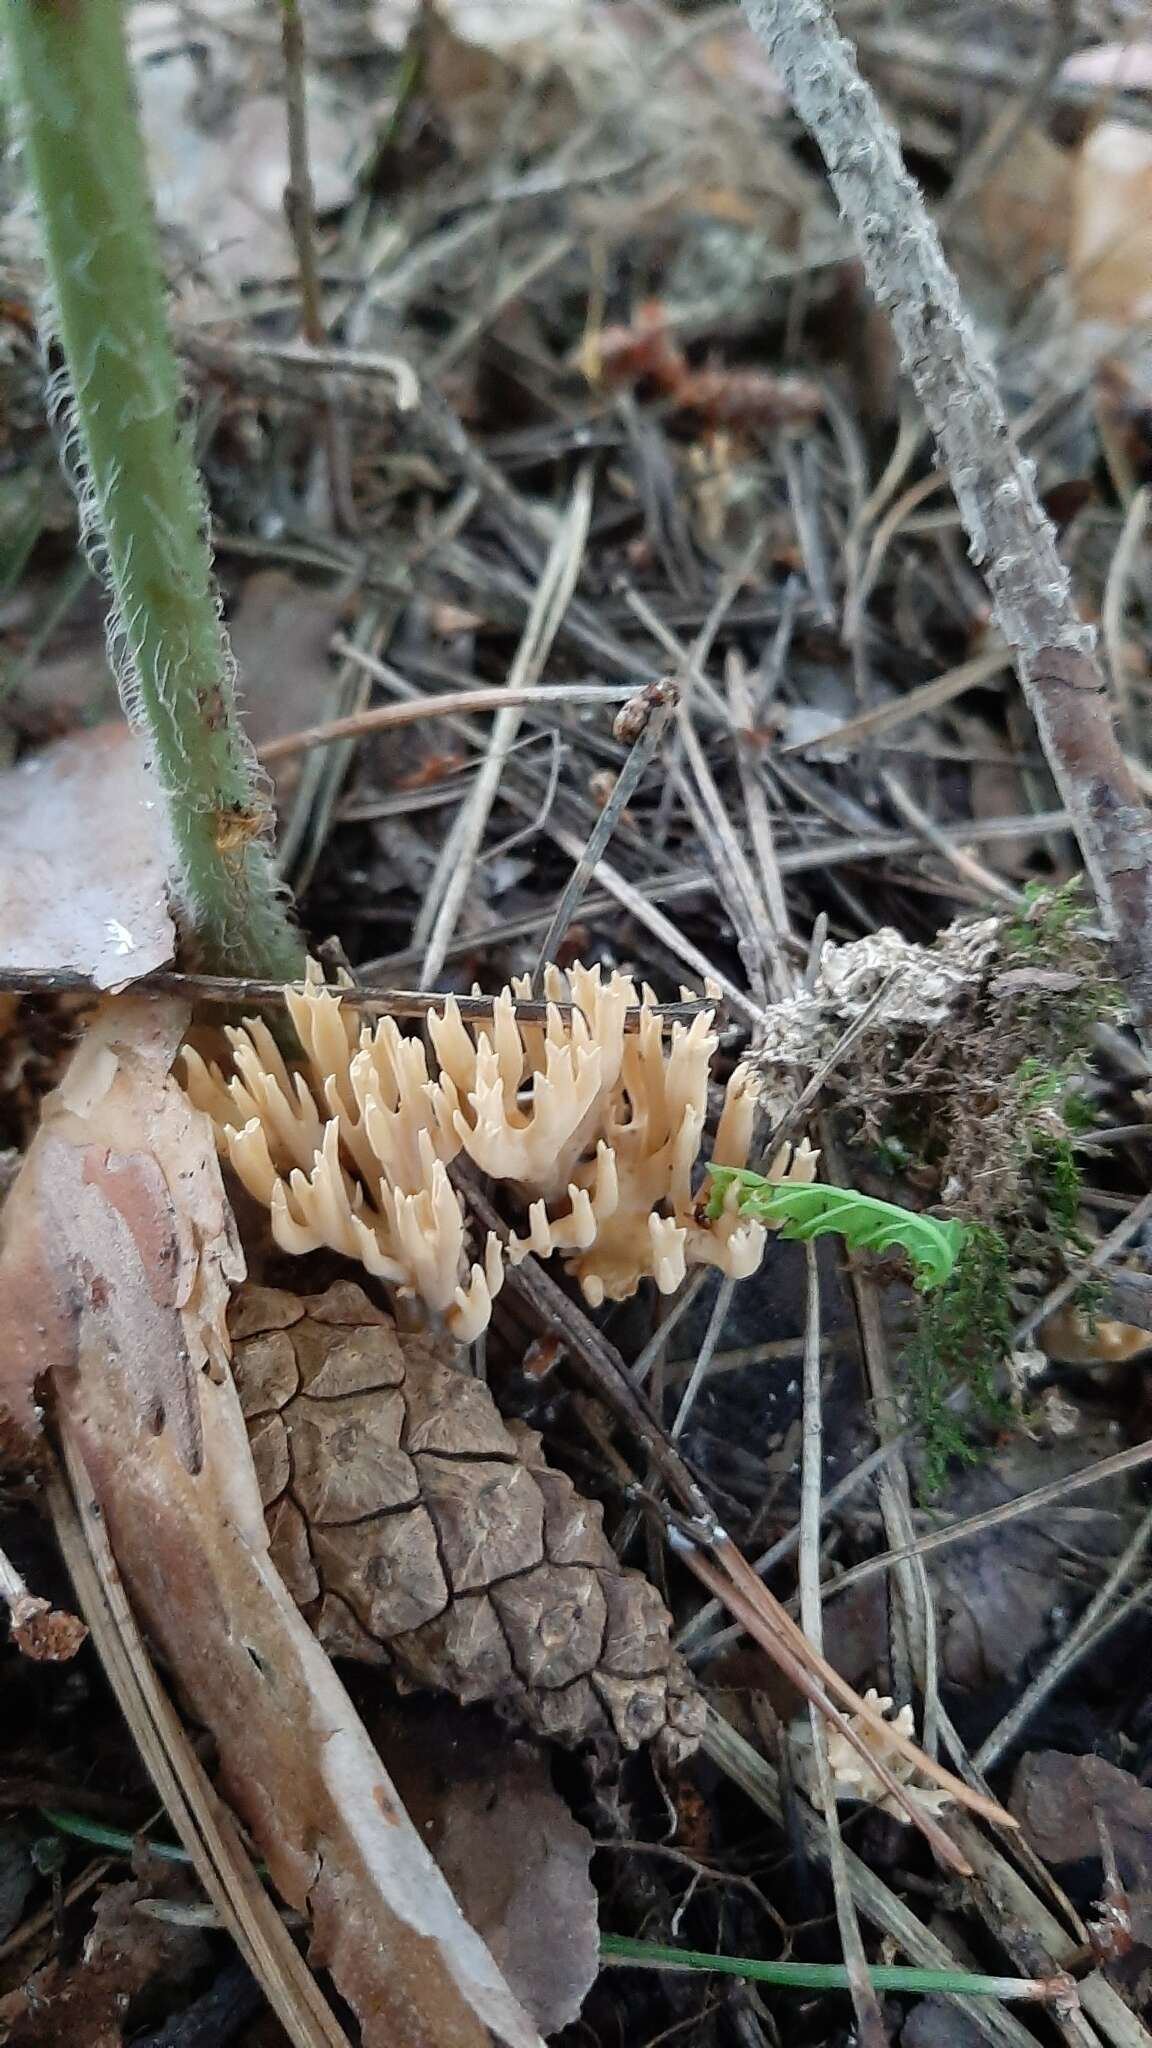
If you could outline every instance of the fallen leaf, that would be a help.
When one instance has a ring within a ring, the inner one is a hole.
[[[765,194],[784,206],[771,212],[772,233],[793,207],[813,217],[820,204],[818,186],[769,132],[761,116],[777,117],[785,103],[777,76],[750,30],[738,22],[725,22],[679,51],[664,15],[626,0],[441,0],[423,16],[424,85],[466,160],[489,163],[493,123],[528,84],[535,92],[527,146],[535,149],[565,140],[577,113],[593,113],[604,123],[615,109],[631,154],[673,150],[688,163],[692,210],[711,211],[710,192],[726,194],[719,212],[730,214],[741,185],[751,176],[761,204],[752,226],[757,248],[766,232]],[[377,0],[376,31],[394,48],[406,6],[414,19],[419,0]]]
[[[1102,89],[1102,100],[1109,93],[1123,90],[1142,91],[1152,87],[1152,41],[1133,40],[1125,43],[1105,43],[1073,53],[1065,60],[1058,77],[1063,82],[1098,84]]]
[[[530,27],[518,6],[499,0],[491,19],[482,6],[455,7],[448,13],[429,7],[422,32],[422,80],[429,97],[449,130],[455,150],[466,163],[478,165],[490,162],[492,141],[520,95],[523,81],[551,71],[553,59],[561,60],[541,18],[523,37],[517,30]],[[534,149],[557,145],[572,130],[578,111],[563,68],[557,70],[535,109],[529,140]]]
[[[1005,157],[995,164],[980,186],[976,203],[985,240],[1000,272],[1015,289],[1032,288],[1067,258],[1069,229],[1069,190],[1073,175],[1073,161],[1068,152],[1058,147],[1037,124],[1028,125]]]
[[[463,1710],[453,1703],[422,1699],[413,1709],[391,1704],[371,1720],[372,1733],[410,1813],[472,1926],[481,1935],[542,2034],[549,2035],[574,2021],[599,1971],[597,1894],[588,1872],[595,1843],[554,1788],[545,1755],[485,1710]]]
[[[1152,133],[1121,121],[1108,119],[1090,130],[1077,155],[1072,179],[1069,254],[1071,282],[1077,309],[1083,318],[1126,329],[1147,321],[1152,314]]]
[[[339,1680],[273,1567],[241,1410],[226,1364],[225,1304],[242,1264],[207,1119],[194,1112],[168,1070],[188,1020],[178,1005],[114,999],[103,1005],[54,1097],[5,1208],[0,1267],[0,1319],[9,1337],[0,1364],[0,1400],[28,1427],[36,1382],[52,1378],[58,1424],[92,1491],[133,1604],[196,1718],[214,1737],[223,1791],[246,1823],[283,1899],[310,1918],[311,1950],[360,2019],[364,2046],[482,2048],[490,2032],[514,2048],[535,2048],[538,2038],[414,1830]]]
[[[1124,1770],[1093,1754],[1073,1755],[1052,1751],[1026,1753],[1017,1769],[1009,1805],[1033,1847],[1047,1863],[1057,1865],[1101,1858],[1103,1841],[1110,1842],[1131,1913],[1131,1936],[1143,1946],[1152,1946],[1152,1789]]]
[[[142,122],[153,176],[156,208],[161,223],[192,243],[193,268],[215,293],[233,294],[238,287],[270,282],[295,274],[295,257],[283,201],[289,177],[285,105],[279,92],[254,90],[242,72],[235,75],[235,53],[226,40],[208,34],[199,49],[190,48],[186,29],[180,40],[138,69]],[[350,202],[377,114],[365,96],[338,91],[323,76],[311,75],[307,85],[309,157],[317,215],[336,213]],[[179,266],[186,283],[188,263]]]
[[[176,941],[165,889],[169,863],[163,810],[147,772],[139,741],[119,722],[81,732],[49,744],[0,774],[0,965],[10,969],[77,970],[91,976],[99,988],[117,988],[170,962]]]
[[[1058,1608],[1066,1597],[1060,1571],[1060,1556],[1070,1548],[1102,1561],[1119,1553],[1131,1524],[1131,1497],[1106,1488],[1087,1490],[1040,1518],[1011,1521],[944,1549],[928,1561],[939,1620],[940,1662],[947,1682],[967,1692],[1017,1683],[1028,1659],[1051,1640]],[[1074,1441],[1035,1443],[1023,1440],[998,1453],[993,1461],[961,1477],[949,1498],[950,1512],[961,1518],[1002,1503],[1066,1472],[1081,1469],[1099,1448],[1083,1430]]]
[[[278,569],[265,569],[248,576],[228,625],[239,675],[245,727],[256,749],[332,715],[337,679],[329,661],[329,646],[345,604],[334,589],[302,582]],[[273,769],[277,801],[281,808],[297,784],[305,753],[283,757]]]

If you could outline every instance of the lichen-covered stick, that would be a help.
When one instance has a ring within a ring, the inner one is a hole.
[[[1152,1045],[1152,823],[1118,745],[1092,631],[1079,617],[1054,533],[1036,494],[1033,466],[1021,455],[1009,429],[991,365],[978,340],[918,187],[903,163],[898,140],[823,0],[742,0],[750,25],[766,46],[794,107],[820,147],[843,215],[857,238],[870,288],[891,317],[904,366],[925,411],[969,538],[971,554],[983,569],[1001,631],[1015,655],[1022,686],[1115,945],[1116,968],[1146,1048]]]

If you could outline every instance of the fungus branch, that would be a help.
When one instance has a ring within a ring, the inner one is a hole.
[[[729,1201],[711,1219],[700,1214],[693,1187],[707,1116],[710,1069],[717,1045],[709,1010],[669,1027],[649,989],[575,965],[567,978],[549,968],[544,983],[550,1000],[543,1024],[518,1016],[529,984],[516,983],[494,1000],[491,1023],[466,1025],[454,1001],[426,1018],[434,1059],[389,1016],[359,1030],[336,992],[316,980],[285,996],[306,1060],[290,1071],[266,1025],[255,1019],[228,1030],[230,1072],[188,1047],[183,1060],[192,1101],[212,1117],[220,1146],[250,1194],[269,1208],[276,1242],[293,1254],[328,1246],[421,1299],[465,1341],[483,1329],[504,1276],[504,1249],[490,1232],[480,1261],[469,1266],[465,1252],[465,1218],[446,1168],[461,1155],[510,1189],[526,1216],[526,1232],[507,1241],[509,1263],[559,1253],[591,1304],[627,1298],[649,1277],[667,1294],[681,1284],[689,1265],[709,1264],[738,1279],[757,1269],[766,1243],[766,1224]],[[752,1075],[740,1066],[729,1077],[716,1139],[716,1159],[737,1170],[749,1156],[755,1106]],[[767,1179],[812,1181],[817,1156],[806,1145],[782,1148]],[[626,1029],[637,1008],[639,1029]]]

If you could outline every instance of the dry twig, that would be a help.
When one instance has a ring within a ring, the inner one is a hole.
[[[52,1609],[47,1600],[30,1592],[22,1577],[4,1551],[0,1549],[0,1600],[8,1606],[12,1641],[22,1653],[35,1661],[51,1662],[68,1660],[78,1652],[87,1634],[84,1624],[74,1615]]]
[[[820,1325],[820,1280],[816,1249],[810,1241],[806,1246],[807,1302],[803,1376],[803,1429],[800,1514],[801,1520],[799,1570],[801,1623],[815,1650],[823,1651],[823,1620],[820,1587],[820,1543],[823,1434]],[[866,1954],[848,1876],[839,1822],[836,1788],[823,1721],[814,1703],[809,1703],[809,1718],[818,1789],[827,1832],[829,1864],[842,1949],[851,1980],[851,1993],[861,2044],[883,2044],[888,2040],[877,1995],[868,1974]]]
[[[1152,826],[1111,724],[1106,683],[1096,658],[1092,631],[1080,620],[1052,527],[1038,500],[1032,467],[1020,454],[1007,423],[993,372],[977,338],[918,188],[903,163],[897,136],[856,67],[854,54],[822,0],[743,0],[748,21],[765,44],[798,113],[821,147],[841,210],[857,238],[870,286],[891,317],[904,364],[936,438],[975,557],[984,569],[1000,630],[1015,653],[1023,689],[1115,945],[1117,970],[1143,1038],[1152,1040]]]

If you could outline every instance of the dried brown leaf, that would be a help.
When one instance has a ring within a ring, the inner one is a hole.
[[[0,774],[0,965],[45,970],[70,968],[90,975],[100,988],[119,988],[171,961],[175,933],[168,909],[166,884],[169,862],[162,812],[136,740],[122,724],[94,728],[54,742]]]
[[[1071,190],[1071,273],[1077,308],[1083,318],[1123,329],[1144,324],[1152,314],[1152,134],[1122,121],[1109,119],[1092,128],[1078,152]]]
[[[1114,1854],[1117,1873],[1127,1889],[1132,1936],[1144,1946],[1152,1945],[1152,1790],[1129,1773],[1098,1756],[1039,1751],[1025,1754],[1017,1769],[1010,1804],[1032,1846],[1048,1863],[1059,1865],[1103,1857],[1106,1867]]]
[[[1130,1496],[1094,1489],[1032,1521],[1010,1521],[936,1554],[929,1566],[938,1617],[941,1672],[949,1684],[967,1693],[991,1686],[1018,1687],[1028,1661],[1050,1641],[1062,1598],[1060,1556],[1068,1546],[1103,1562],[1122,1550],[1134,1514]],[[1082,1427],[1075,1440],[1042,1443],[1023,1440],[999,1450],[989,1463],[961,1477],[950,1499],[950,1510],[959,1517],[996,1506],[1040,1483],[1081,1468],[1107,1430],[1102,1428],[1095,1444]]]
[[[1069,189],[1073,173],[1071,156],[1057,146],[1038,124],[1028,124],[1006,156],[994,166],[980,187],[976,204],[987,245],[1002,275],[1020,289],[1034,287],[1067,259]]]
[[[83,1464],[136,1610],[175,1676],[189,1708],[215,1739],[223,1788],[247,1824],[284,1900],[310,1916],[313,1960],[328,1970],[362,2023],[364,2043],[482,2045],[490,2032],[516,2048],[535,2048],[537,2036],[428,1855],[330,1665],[269,1561],[267,1536],[239,1402],[225,1366],[225,1299],[241,1264],[209,1128],[168,1074],[186,1019],[176,1006],[111,1001],[104,1006],[57,1093],[5,1209],[6,1239],[0,1257],[0,1319],[15,1338],[6,1362],[7,1398],[29,1423],[34,1378],[50,1372],[62,1427]]]
[[[484,1939],[543,2034],[549,2035],[575,2020],[598,1971],[598,1900],[589,1872],[594,1843],[553,1787],[546,1757],[486,1713],[462,1711],[451,1703],[421,1701],[417,1710],[394,1706],[372,1722],[372,1730],[409,1810],[469,1920]]]

